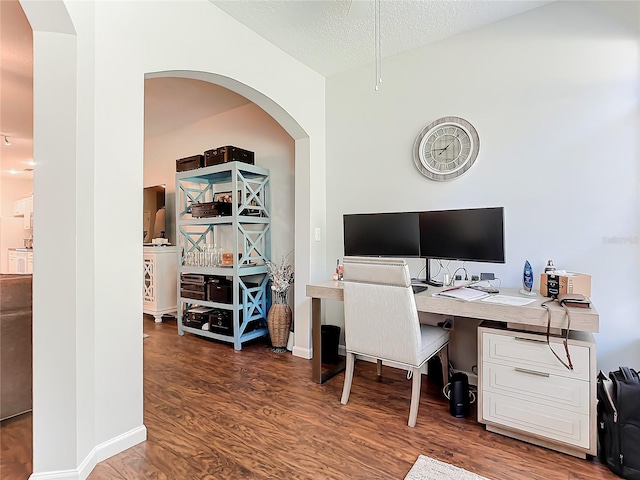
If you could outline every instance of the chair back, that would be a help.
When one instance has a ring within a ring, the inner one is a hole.
[[[421,348],[421,337],[419,321],[408,266],[404,260],[388,258],[344,257],[344,296],[345,338],[346,350],[355,353],[393,361],[411,366],[418,366],[419,353]]]

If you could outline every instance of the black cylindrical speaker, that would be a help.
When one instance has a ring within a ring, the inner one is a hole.
[[[460,372],[456,372],[451,377],[449,393],[450,407],[450,414],[455,417],[460,418],[468,416],[470,411],[469,392],[469,386],[467,374]]]

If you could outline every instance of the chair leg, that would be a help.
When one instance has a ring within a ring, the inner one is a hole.
[[[413,376],[412,383],[411,403],[410,408],[408,427],[415,427],[417,418],[419,403],[420,399],[421,385],[421,374],[419,368],[413,368],[412,371]]]
[[[341,404],[346,405],[348,401],[353,378],[354,368],[356,355],[351,352],[347,352],[346,357],[346,361],[345,374]]]
[[[443,384],[446,385],[449,381],[449,375],[448,346],[448,342],[437,354],[441,362],[443,379]]]
[[[379,378],[382,374],[382,361],[381,359],[377,359],[377,375]]]

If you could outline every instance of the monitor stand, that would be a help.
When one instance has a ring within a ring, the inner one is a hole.
[[[422,282],[435,287],[442,287],[444,283],[431,279],[430,266],[430,258],[425,258],[426,265],[425,266],[425,280]]]

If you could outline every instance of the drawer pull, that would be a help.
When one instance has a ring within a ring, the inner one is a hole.
[[[515,367],[515,371],[522,373],[539,376],[544,377],[550,377],[549,373],[540,372],[521,368],[517,367]]]
[[[546,343],[546,340],[542,339],[538,340],[539,339],[532,339],[520,337],[515,337],[513,338],[517,341],[529,342],[538,343]]]

